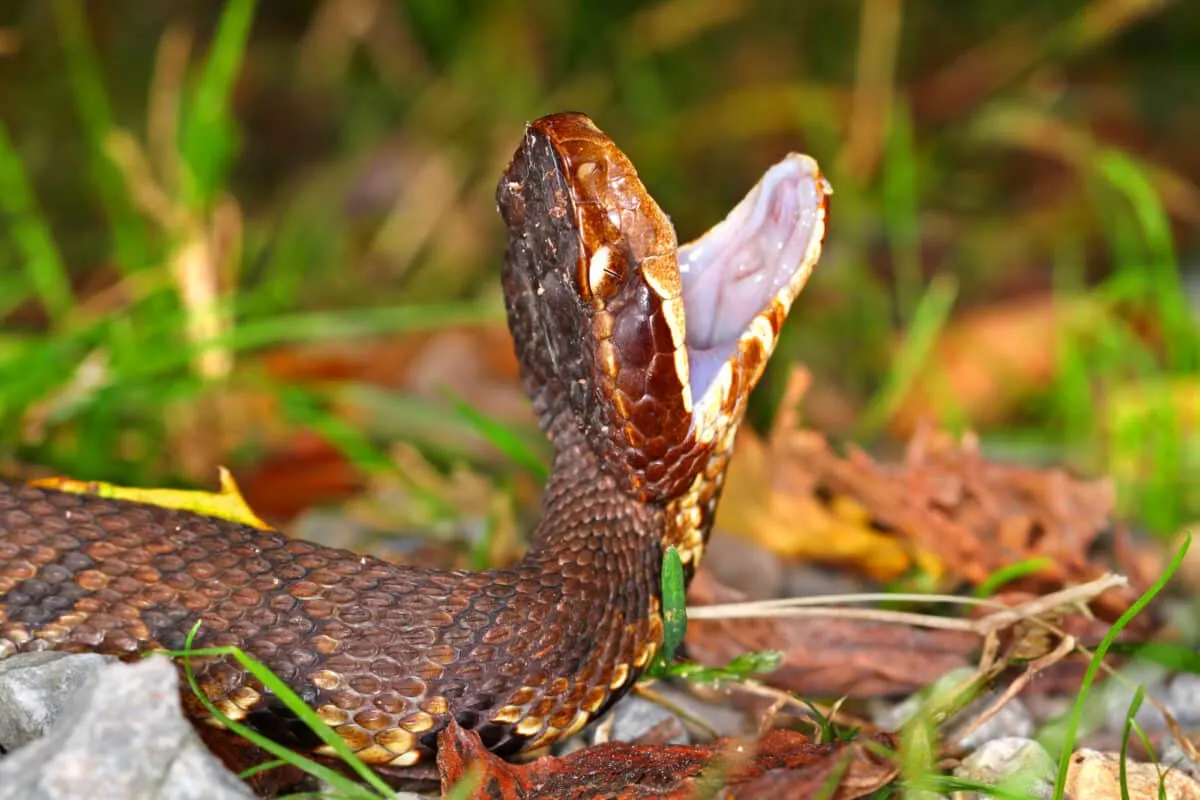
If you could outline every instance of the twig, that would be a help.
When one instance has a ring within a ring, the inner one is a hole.
[[[878,593],[711,605],[688,608],[688,619],[695,620],[786,618],[826,618],[855,619],[928,628],[969,632],[982,636],[1024,620],[1036,619],[1059,607],[1081,605],[1110,589],[1127,585],[1125,576],[1107,574],[1089,582],[1069,587],[1015,606],[1007,606],[989,599],[946,595],[894,595]],[[975,620],[944,617],[930,614],[871,609],[850,609],[832,605],[836,603],[894,601],[898,599],[926,602],[937,602],[997,609],[992,613]]]
[[[1025,671],[1019,676],[982,712],[952,738],[943,743],[949,747],[964,739],[979,728],[1024,689],[1035,676],[1047,667],[1060,661],[1076,649],[1077,643],[1073,636],[1064,636],[1057,647],[1052,651],[1029,663]]]

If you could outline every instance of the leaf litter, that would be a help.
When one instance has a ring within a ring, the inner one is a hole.
[[[689,723],[707,743],[671,746],[651,732],[632,742],[609,742],[515,766],[494,757],[467,731],[446,731],[447,749],[439,761],[443,788],[471,775],[483,778],[488,797],[690,797],[705,787],[725,787],[716,796],[861,798],[896,780],[895,739],[854,709],[873,698],[890,701],[925,688],[949,673],[969,676],[941,701],[925,709],[943,730],[956,723],[938,751],[953,760],[957,741],[984,724],[1016,696],[1072,690],[1082,670],[1081,644],[1098,638],[1162,569],[1163,558],[1138,545],[1113,521],[1114,491],[1110,480],[1082,480],[1061,469],[1004,464],[986,457],[973,435],[957,439],[926,424],[917,424],[901,458],[883,462],[854,447],[840,455],[823,436],[800,425],[796,410],[809,384],[807,372],[796,369],[774,427],[764,439],[748,429],[741,434],[714,535],[755,542],[785,562],[813,562],[875,584],[924,578],[926,588],[959,593],[986,589],[989,598],[959,613],[946,595],[915,597],[917,612],[835,606],[786,611],[767,607],[731,618],[706,618],[704,606],[736,604],[745,597],[702,567],[688,592],[693,608],[682,655],[716,670],[750,651],[780,651],[779,667],[750,679],[685,687],[703,702],[735,707],[751,720],[736,730]],[[390,453],[407,478],[362,474],[343,454],[310,433],[275,442],[284,449],[242,483],[252,507],[260,511],[259,497],[270,499],[273,486],[296,486],[297,474],[279,466],[292,459],[327,497],[363,492],[341,509],[380,530],[390,525],[377,515],[381,497],[419,490],[431,492],[481,518],[491,513],[504,532],[489,562],[517,557],[512,508],[494,514],[500,489],[461,470],[444,479],[412,446]],[[436,333],[372,345],[371,352],[302,348],[274,352],[263,362],[278,381],[302,385],[406,387],[432,399],[441,387],[422,367],[447,347]],[[454,390],[475,402],[491,397],[496,418],[524,422],[519,404],[510,402],[511,372],[491,333],[455,333],[484,343],[471,348],[480,367],[463,370]],[[1141,614],[1122,635],[1144,640],[1162,626],[1158,613]],[[360,400],[335,403],[334,413],[359,425],[374,412]],[[479,440],[453,432],[478,457]],[[830,740],[826,725],[841,725],[846,738]],[[285,506],[277,516],[290,517],[300,508]],[[988,702],[969,706],[988,689]],[[533,495],[522,495],[520,505],[533,505]],[[816,728],[811,736],[787,728]]]

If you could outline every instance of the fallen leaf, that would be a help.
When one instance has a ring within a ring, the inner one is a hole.
[[[309,431],[298,431],[272,448],[270,452],[251,467],[238,471],[239,483],[252,506],[265,518],[282,525],[308,508],[343,499],[361,491],[366,479],[342,453],[317,434]]]
[[[904,542],[872,528],[869,517],[846,498],[837,499],[832,506],[817,495],[816,474],[780,457],[777,439],[765,442],[751,430],[740,432],[733,460],[728,471],[715,525],[719,529],[754,541],[783,558],[855,565],[876,580],[889,580],[909,570],[914,556]]]
[[[220,488],[218,492],[161,488],[125,487],[105,482],[88,482],[62,477],[37,479],[31,485],[70,493],[95,495],[101,497],[132,501],[166,508],[189,511],[223,519],[268,531],[272,527],[261,520],[244,500],[234,479],[229,471],[222,467],[218,469]]]
[[[771,619],[690,620],[685,641],[688,654],[707,665],[722,665],[748,650],[780,650],[783,654],[782,666],[762,678],[769,684],[806,696],[833,697],[864,697],[911,693],[952,669],[971,665],[972,654],[980,648],[979,636],[965,632],[919,629],[873,622],[827,618],[807,619]],[[702,565],[691,585],[689,602],[701,605],[742,601],[743,595],[718,583]]]
[[[689,800],[699,793],[716,798],[803,800],[827,791],[831,800],[850,800],[870,794],[894,779],[897,767],[861,741],[815,744],[797,731],[773,730],[756,741],[721,739],[706,745],[690,746],[633,745],[617,741],[597,745],[561,758],[547,756],[523,765],[510,764],[485,749],[476,733],[464,730],[452,721],[439,737],[438,761],[444,795],[465,780],[474,788],[470,797],[491,800],[583,800],[591,798]],[[895,746],[890,737],[881,737],[873,742],[889,749]]]
[[[472,408],[489,418],[516,425],[532,425],[532,412],[518,381],[518,370],[510,336],[502,323],[448,327],[435,331],[348,342],[328,342],[275,348],[260,356],[259,366],[266,375],[282,385],[321,386],[333,402],[333,412],[357,430],[386,439],[408,436],[477,457],[495,452],[485,440],[451,415],[446,395],[467,398]],[[309,432],[289,430],[258,444],[266,453],[256,466],[239,471],[239,478],[251,503],[273,521],[282,523],[311,506],[343,499],[363,490],[363,475],[339,450]],[[366,385],[436,405],[436,414],[426,414],[422,420],[380,421],[381,412],[372,396],[354,388]],[[265,417],[279,416],[274,404],[260,413]]]
[[[1091,551],[1099,536],[1111,527],[1116,494],[1111,480],[1083,480],[1060,469],[1003,464],[984,457],[973,434],[956,439],[929,426],[918,427],[899,462],[882,463],[853,446],[843,457],[817,432],[798,428],[793,410],[809,384],[807,372],[795,372],[779,419],[765,444],[748,437],[740,443],[731,465],[726,496],[716,518],[720,529],[754,539],[784,556],[852,565],[878,580],[888,580],[916,565],[948,589],[980,585],[1005,567],[1036,559],[1042,566],[1015,578],[1008,586],[1039,593],[1054,591],[1068,584],[1087,582],[1109,571],[1108,565],[1093,562]],[[1139,583],[1103,594],[1094,607],[1108,620],[1123,612],[1136,596]]]

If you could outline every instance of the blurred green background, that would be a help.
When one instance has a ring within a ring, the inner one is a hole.
[[[1200,220],[1200,4],[1157,0],[1050,0],[1043,2],[680,0],[593,3],[340,0],[269,2],[197,0],[5,0],[0,14],[0,472],[23,476],[47,471],[127,483],[211,485],[217,462],[245,470],[296,451],[297,436],[316,434],[364,474],[399,469],[391,445],[411,439],[437,470],[461,464],[501,477],[512,462],[536,469],[541,446],[525,420],[502,422],[482,390],[421,399],[367,372],[393,342],[502,321],[496,277],[504,243],[492,191],[526,121],[554,110],[584,110],[626,150],[685,241],[714,223],[786,150],[816,156],[836,190],[825,256],[795,311],[752,418],[768,426],[792,362],[803,362],[817,378],[805,407],[807,422],[837,437],[888,450],[927,416],[956,431],[974,427],[998,458],[1062,462],[1084,473],[1116,475],[1123,509],[1145,527],[1168,534],[1200,512],[1197,225]],[[340,368],[280,369],[329,344],[339,346]],[[452,444],[457,429],[490,441],[489,451]]]

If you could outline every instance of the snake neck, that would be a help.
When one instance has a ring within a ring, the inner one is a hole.
[[[611,578],[595,578],[612,587],[650,581],[657,602],[663,552],[673,546],[682,558],[686,581],[690,581],[702,557],[711,531],[739,420],[733,420],[708,461],[702,464],[686,492],[661,502],[648,502],[630,493],[627,483],[615,476],[619,468],[606,464],[596,448],[597,433],[587,429],[567,394],[550,385],[535,395],[535,409],[543,430],[554,447],[553,463],[544,492],[540,520],[530,535],[529,558],[568,564],[579,558],[598,574],[611,573]],[[612,558],[602,559],[594,554],[606,554]]]
[[[661,505],[647,504],[628,494],[594,451],[590,436],[581,430],[573,413],[566,409],[549,414],[544,427],[554,446],[553,464],[544,490],[540,521],[531,533],[530,554],[540,558],[553,554],[568,561],[587,553],[618,553],[627,547],[634,551],[654,550],[660,558],[664,511]],[[617,568],[621,580],[632,579],[625,567],[642,568],[638,565],[595,563],[594,568],[599,571],[609,566]],[[658,548],[647,548],[647,543],[658,543]]]

